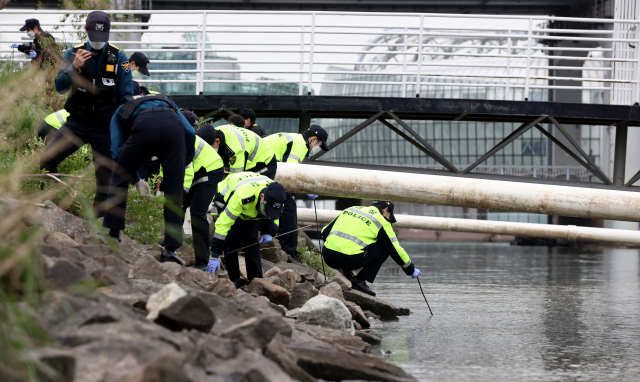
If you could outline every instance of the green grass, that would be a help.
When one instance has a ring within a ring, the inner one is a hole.
[[[323,266],[327,277],[331,277],[335,275],[334,270],[330,267],[322,260],[321,255],[319,251],[316,247],[310,246],[297,247],[298,255],[301,261],[311,267],[319,271],[319,272],[323,272]]]

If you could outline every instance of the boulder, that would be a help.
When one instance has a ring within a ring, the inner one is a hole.
[[[43,348],[32,351],[28,354],[28,358],[35,361],[37,380],[41,382],[73,382],[75,377],[76,359],[72,352],[64,350],[49,348]]]
[[[302,382],[317,382],[317,380],[297,365],[295,355],[290,352],[282,343],[276,339],[274,339],[269,343],[265,352],[265,356],[272,360],[282,368],[282,370],[295,380]]]
[[[212,283],[206,290],[209,292],[216,294],[222,297],[229,298],[236,298],[236,288],[232,281],[227,278],[219,278]]]
[[[362,330],[362,326],[357,322],[358,321],[352,320],[352,323],[355,330],[358,331]]]
[[[260,254],[262,259],[275,263],[280,262],[287,262],[288,257],[281,249],[278,239],[273,239],[270,243],[264,244],[260,244]]]
[[[239,343],[244,344],[247,348],[264,350],[268,344],[276,335],[280,334],[285,337],[291,337],[292,331],[291,327],[280,317],[269,315],[262,315],[257,317],[253,317],[227,329],[219,337],[230,339]]]
[[[343,291],[344,291],[348,290],[352,288],[352,284],[351,283],[347,278],[342,275],[337,275],[332,277],[327,281],[332,282],[337,282],[341,287]]]
[[[217,279],[229,279],[228,271],[219,269],[214,273],[214,277],[215,275]]]
[[[87,274],[84,269],[75,262],[63,258],[59,258],[51,267],[47,268],[46,277],[47,281],[50,287],[54,289],[62,289],[82,281],[90,281],[91,279]]]
[[[279,277],[275,276],[271,277],[270,276],[267,280],[271,283],[275,285],[279,286],[285,289],[289,292],[291,292],[291,288],[283,281]]]
[[[409,315],[410,313],[409,309],[403,308],[399,308],[389,303],[377,298],[353,289],[343,292],[345,300],[353,302],[361,307],[362,309],[369,310],[383,318],[393,318],[404,315]]]
[[[194,329],[205,333],[210,331],[215,322],[215,316],[209,307],[197,296],[188,295],[179,299],[166,308],[160,311],[155,321],[156,323],[174,331],[180,331],[184,329],[189,330]]]
[[[129,278],[149,280],[161,284],[168,284],[172,281],[170,277],[165,274],[165,270],[158,261],[149,255],[143,255],[136,261],[130,269]]]
[[[153,321],[158,317],[158,313],[162,310],[168,307],[181,298],[187,295],[186,291],[177,284],[175,283],[170,283],[157,292],[150,296],[146,305],[146,309],[149,313],[146,318]]]
[[[400,368],[383,361],[375,356],[358,352],[350,352],[324,348],[315,348],[307,346],[296,346],[286,345],[287,349],[297,358],[297,364],[315,378],[332,381],[357,380],[392,382],[418,382],[415,378],[405,372]]]
[[[202,289],[201,285],[197,282],[191,272],[186,268],[176,263],[172,262],[161,263],[161,267],[164,271],[164,274],[169,277],[171,281],[174,281],[184,286],[191,288],[198,289]],[[200,271],[192,269],[191,271]]]
[[[261,351],[257,350],[247,350],[242,351],[236,358],[221,362],[216,362],[207,366],[207,371],[220,375],[220,374],[229,376],[228,381],[234,381],[267,382],[293,382],[293,380],[275,363],[263,355]]]
[[[378,345],[382,342],[382,338],[376,335],[367,332],[361,331],[356,331],[356,336],[360,337],[362,340],[372,345]]]
[[[351,314],[344,304],[338,299],[323,295],[319,295],[306,302],[299,312],[297,320],[300,323],[320,326],[344,331],[353,335],[355,332],[351,318]]]
[[[78,244],[67,235],[61,232],[52,231],[48,231],[45,235],[42,240],[43,243],[47,245],[52,245],[55,243],[57,247],[61,248],[70,247],[74,247]]]
[[[286,284],[289,289],[294,289],[295,286],[297,282],[301,280],[301,279],[300,275],[294,270],[292,269],[288,269],[283,271],[279,274],[276,276],[279,278]]]
[[[240,271],[241,277],[247,279],[246,268],[246,262],[244,256],[238,256],[239,269]]]
[[[275,267],[274,263],[270,261],[263,259],[261,261],[262,264],[263,274],[267,272],[271,269]]]
[[[305,281],[309,281],[313,282],[316,281],[316,276],[318,272],[313,268],[310,267],[305,264],[289,263],[283,262],[279,262],[274,265],[282,270],[291,269],[295,270],[301,277],[297,282]]]
[[[188,378],[183,368],[181,360],[171,356],[161,355],[162,356],[155,357],[138,369],[131,381],[148,382],[189,382]]]
[[[262,272],[264,273],[264,278],[267,279],[278,275],[283,272],[277,267],[273,267],[266,272]]]
[[[183,246],[179,248],[181,249],[179,251],[182,259],[185,263],[185,267],[189,267],[195,265],[195,253],[193,248],[190,244],[183,243]]]
[[[319,294],[320,294],[335,298],[343,302],[344,303],[345,302],[341,286],[336,282],[332,282],[324,286],[319,289]]]
[[[369,321],[362,310],[358,305],[354,303],[349,301],[345,301],[345,304],[351,313],[352,315],[352,319],[359,323],[361,327],[366,329],[370,327],[370,323]]]
[[[191,267],[184,267],[184,271],[189,274],[191,279],[198,285],[200,289],[207,290],[212,287],[212,284],[218,279],[214,274],[210,273]]]
[[[74,247],[59,247],[56,242],[52,245],[42,245],[41,250],[42,254],[53,259],[62,258],[80,263],[86,260],[87,258],[86,256]]]
[[[281,304],[288,307],[291,295],[286,289],[271,283],[264,279],[258,278],[254,278],[251,282],[248,287],[248,293],[254,293],[259,296],[264,296],[268,298],[272,303],[277,304]]]
[[[301,284],[297,284],[293,289],[291,299],[287,309],[301,308],[307,301],[314,297],[318,295],[318,291],[311,282],[306,282]]]
[[[91,233],[91,223],[85,220],[77,218],[77,217],[61,209],[51,201],[44,201],[44,207],[38,208],[35,213],[34,219],[42,225],[48,230],[63,233],[71,239],[76,241],[80,238]]]

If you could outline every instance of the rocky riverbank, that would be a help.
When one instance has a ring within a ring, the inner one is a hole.
[[[285,262],[277,243],[263,253],[264,276],[236,290],[224,270],[211,274],[170,263],[158,263],[159,250],[125,237],[117,247],[95,237],[89,223],[61,210],[49,201],[35,213],[34,224],[42,224],[46,230],[41,247],[50,291],[45,294],[40,311],[34,312],[57,346],[41,348],[30,355],[57,372],[60,377],[51,377],[42,372],[45,381],[88,381],[225,382],[238,381],[261,382],[366,380],[371,381],[416,381],[401,369],[380,359],[372,345],[379,342],[379,338],[367,332],[372,322],[410,312],[351,289],[349,281],[339,275],[327,280],[312,267]]]

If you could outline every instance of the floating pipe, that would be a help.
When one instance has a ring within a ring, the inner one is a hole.
[[[640,193],[636,192],[551,185],[417,174],[375,170],[369,170],[312,165],[278,163],[276,181],[280,182],[289,193],[310,193],[329,196],[365,199],[377,199],[433,205],[440,205],[553,215],[588,218],[640,222]]]
[[[528,237],[561,239],[573,241],[588,241],[630,244],[640,245],[640,231],[584,227],[571,225],[567,226],[526,223],[449,218],[403,215],[396,214],[397,221],[392,227],[397,228],[404,228],[443,231],[468,232],[488,234],[521,236]],[[319,223],[328,223],[336,217],[341,211],[335,210],[317,210],[317,218]],[[315,222],[315,214],[313,209],[305,208],[297,208],[298,221]]]

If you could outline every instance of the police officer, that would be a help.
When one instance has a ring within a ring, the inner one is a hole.
[[[370,295],[375,296],[374,292],[367,286],[366,281],[373,282],[381,266],[389,256],[401,267],[406,274],[414,278],[418,276],[421,272],[414,266],[405,250],[401,247],[391,225],[396,221],[393,213],[394,203],[387,201],[375,201],[371,206],[367,207],[358,206],[349,208],[341,212],[330,224],[323,228],[321,235],[325,243],[322,253],[325,261],[330,267],[342,270],[344,275],[350,280],[354,288]],[[351,271],[363,268],[355,277]]]
[[[70,114],[64,109],[55,112],[48,115],[40,125],[38,128],[38,136],[44,141],[50,133],[54,131],[60,129],[67,120]]]
[[[164,204],[165,246],[161,255],[161,262],[169,261],[185,265],[175,252],[182,244],[182,219],[180,209],[182,199],[185,168],[193,160],[195,149],[195,131],[173,102],[163,95],[147,95],[127,98],[124,104],[118,108],[111,121],[112,156],[116,161],[110,183],[109,198],[103,224],[109,231],[109,236],[119,241],[120,230],[124,230],[128,184],[133,180],[138,181],[137,169],[151,156],[157,155],[164,169],[163,183],[165,200]]]
[[[243,109],[238,113],[244,120],[244,126],[237,126],[239,127],[243,127],[252,131],[258,135],[262,138],[266,137],[267,135],[263,127],[259,125],[255,122],[256,120],[256,114],[253,110],[249,109]]]
[[[31,44],[23,45],[15,43],[11,45],[12,48],[16,48],[21,52],[29,55],[33,62],[38,62],[42,68],[45,64],[52,64],[54,61],[54,51],[57,49],[55,39],[47,32],[43,31],[40,25],[39,20],[35,19],[27,19],[24,26],[20,28],[20,31],[27,31],[27,35],[34,40]]]
[[[184,187],[184,196],[182,205],[183,213],[183,220],[186,209],[190,207],[191,222],[193,235],[193,244],[196,261],[194,267],[201,270],[206,270],[209,260],[209,224],[207,218],[208,208],[217,191],[218,183],[222,181],[224,174],[224,164],[217,152],[196,133],[195,146],[195,151],[193,160],[185,170]]]
[[[55,81],[56,90],[61,94],[70,92],[64,109],[70,114],[66,123],[54,135],[46,147],[40,159],[40,168],[56,174],[58,165],[85,143],[91,144],[96,177],[96,194],[94,202],[94,210],[99,217],[105,213],[101,204],[106,199],[111,171],[110,149],[111,143],[109,124],[115,111],[125,98],[133,96],[133,86],[129,64],[126,55],[116,47],[107,43],[110,29],[110,19],[104,12],[94,11],[87,16],[85,28],[88,34],[89,42],[77,45],[66,53]]]
[[[264,140],[270,145],[274,152],[278,162],[291,163],[301,163],[313,148],[319,146],[325,151],[329,151],[328,134],[323,128],[317,125],[312,125],[309,130],[301,134],[287,133],[279,133],[268,136]],[[290,256],[294,262],[301,262],[297,256],[298,238],[297,232],[290,232],[296,230],[297,226],[297,208],[294,194],[287,193],[287,197],[279,226],[279,240],[282,250]],[[317,198],[317,195],[310,194],[306,195],[312,200]]]
[[[271,179],[274,179],[277,171],[277,161],[271,146],[256,134],[249,130],[241,128],[237,128],[231,125],[225,125],[214,128],[208,123],[199,129],[202,138],[216,149],[230,173],[236,173],[245,171],[249,171],[264,175]]]
[[[150,60],[143,53],[139,52],[135,52],[129,57],[130,67],[130,71],[131,69],[133,79],[139,79],[143,75],[150,76],[149,70]]]
[[[215,232],[211,244],[211,258],[207,271],[212,273],[219,269],[219,256],[225,251],[225,263],[230,279],[238,288],[240,275],[237,250],[243,247],[246,263],[246,273],[249,280],[263,277],[260,252],[258,243],[270,243],[277,232],[277,225],[286,196],[283,186],[264,176],[249,172],[242,172],[228,176],[223,182],[218,184],[218,193],[215,198],[217,207],[220,214],[215,224]],[[264,232],[258,242],[258,230],[260,225],[258,219],[269,219],[271,230]]]

